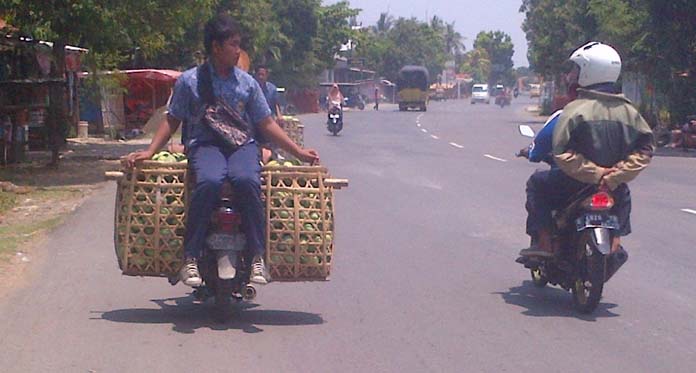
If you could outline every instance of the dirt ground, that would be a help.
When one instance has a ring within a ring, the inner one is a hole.
[[[0,297],[4,296],[7,290],[19,287],[25,281],[32,263],[40,262],[42,253],[38,249],[50,230],[60,225],[66,216],[74,211],[94,191],[105,186],[104,172],[120,169],[119,158],[131,152],[144,149],[151,140],[113,141],[106,141],[100,138],[91,138],[83,140],[70,139],[61,154],[61,160],[57,168],[49,168],[50,153],[45,151],[27,153],[25,162],[7,166],[0,166],[0,272],[11,285],[0,288]]]

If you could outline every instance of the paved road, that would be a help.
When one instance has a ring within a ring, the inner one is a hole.
[[[602,302],[593,316],[581,316],[574,312],[570,295],[556,288],[535,289],[528,280],[528,273],[514,262],[516,252],[528,242],[524,234],[524,182],[536,166],[511,157],[527,141],[517,134],[516,123],[529,122],[538,127],[538,120],[523,111],[528,102],[523,99],[506,108],[455,101],[432,103],[427,113],[388,111],[347,112],[345,129],[338,138],[327,135],[321,114],[304,116],[306,143],[316,147],[334,176],[350,178],[351,187],[336,194],[337,226],[334,276],[329,283],[270,284],[236,320],[222,325],[212,321],[207,307],[194,306],[184,286],[171,287],[162,279],[120,277],[112,249],[113,185],[96,194],[50,237],[44,259],[28,286],[0,304],[0,370],[14,372],[177,372],[181,371],[370,372],[552,371],[692,371],[696,370],[696,252],[694,248],[696,209],[694,158],[656,157],[651,167],[632,186],[634,198],[633,234],[623,242],[632,255],[630,261],[608,285]]]

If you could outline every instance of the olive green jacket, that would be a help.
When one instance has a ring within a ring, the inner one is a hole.
[[[604,176],[604,180],[611,190],[634,179],[650,163],[654,150],[652,131],[647,123],[626,97],[621,94],[610,94],[592,90],[578,89],[578,98],[566,106],[554,129],[553,138],[553,151],[554,159],[559,168],[573,178],[588,184],[599,184],[606,168],[617,168],[615,172]]]

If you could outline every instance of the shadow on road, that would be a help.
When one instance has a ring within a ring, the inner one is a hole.
[[[197,329],[206,328],[214,330],[225,330],[236,329],[248,333],[256,333],[264,331],[259,326],[285,326],[318,325],[325,323],[320,315],[311,313],[291,311],[269,310],[253,310],[258,304],[241,303],[236,305],[230,311],[232,315],[226,324],[215,320],[212,301],[202,304],[193,304],[193,296],[185,297],[151,300],[161,308],[159,309],[146,309],[140,308],[115,310],[103,312],[93,311],[96,315],[101,313],[100,317],[93,317],[92,320],[105,320],[122,323],[147,324],[173,324],[173,330],[180,333],[189,334],[195,333]]]
[[[575,310],[573,306],[572,295],[562,289],[548,286],[544,288],[538,288],[530,281],[524,281],[521,286],[513,287],[506,292],[497,292],[492,294],[500,295],[506,303],[526,308],[521,313],[528,316],[541,317],[571,317],[586,321],[596,321],[597,318],[615,317],[620,316],[610,310],[618,306],[616,304],[600,302],[597,308],[592,314],[588,315],[581,314]]]

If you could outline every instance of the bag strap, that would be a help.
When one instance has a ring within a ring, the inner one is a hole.
[[[197,86],[198,92],[202,100],[205,104],[212,105],[216,102],[214,91],[210,64],[207,62],[198,67],[197,72]]]

